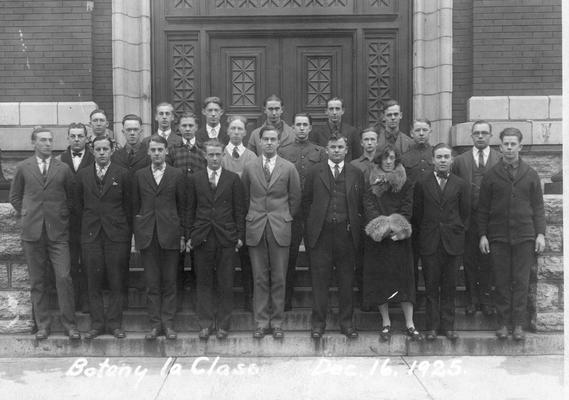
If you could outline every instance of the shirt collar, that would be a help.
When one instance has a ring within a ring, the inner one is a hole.
[[[151,168],[153,172],[157,171],[159,169],[162,171],[165,171],[166,165],[165,161],[161,166],[160,168],[157,168],[153,165],[155,164],[151,164]]]
[[[336,164],[339,168],[341,172],[342,171],[344,166],[344,161],[341,162],[337,164],[328,159],[328,163],[329,167],[333,170]]]
[[[490,146],[487,146],[486,148],[482,150],[484,157],[485,158],[487,158],[489,156],[490,152]],[[479,151],[479,149],[473,146],[473,155],[476,157],[478,157]]]
[[[277,157],[277,155],[272,156],[274,157],[268,158],[264,155],[262,155],[263,160],[263,164],[267,162],[267,160],[270,165],[274,165]]]
[[[208,167],[206,167],[207,171],[208,177],[211,176],[211,175],[214,170],[213,170]],[[222,169],[221,166],[219,169],[215,170],[216,174],[216,177],[219,177],[221,173]]]
[[[165,131],[159,129],[158,132],[159,135],[165,138],[168,138],[171,133],[171,129],[169,129]]]
[[[228,143],[228,145],[226,146],[229,153],[231,154],[236,147],[238,153],[241,155],[245,150],[245,148],[243,144],[241,143],[237,146],[233,145],[232,143]]]
[[[520,158],[517,159],[517,160],[512,163],[507,163],[503,158],[502,161],[504,165],[504,166],[509,165],[510,165],[515,169],[519,167],[520,163]]]
[[[194,145],[195,147],[196,140],[195,136],[191,138],[193,139],[188,140],[184,138],[182,138],[184,145],[188,145],[188,144],[193,147]]]
[[[40,158],[41,157],[36,156],[36,159],[38,164],[42,164],[44,159]],[[47,157],[45,160],[45,162],[49,165],[51,157]]]
[[[209,135],[214,128],[218,135],[219,134],[221,125],[219,122],[216,126],[212,127],[211,126],[206,124],[207,133],[208,133]]]
[[[109,167],[111,163],[110,161],[106,166],[102,167],[98,165],[95,161],[95,166],[97,171],[106,171]]]

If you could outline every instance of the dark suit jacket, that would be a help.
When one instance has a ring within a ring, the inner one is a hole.
[[[244,242],[244,195],[243,188],[240,178],[236,173],[222,169],[216,189],[212,191],[206,169],[196,173],[189,178],[188,191],[188,225],[193,246],[200,246],[207,238],[212,229],[219,244],[224,247],[233,247],[240,238]]]
[[[346,161],[349,162],[358,158],[361,156],[363,150],[361,146],[361,142],[359,133],[356,128],[341,121],[340,130],[340,134],[347,138],[348,146],[348,153],[346,156]],[[329,138],[332,134],[332,129],[328,121],[324,126],[315,126],[311,132],[309,137],[310,141],[325,148],[327,147]]]
[[[464,251],[465,232],[467,228],[470,214],[470,199],[468,185],[465,181],[454,174],[450,174],[445,187],[442,193],[434,173],[426,173],[415,183],[414,202],[414,218],[419,229],[418,237],[419,243],[419,250],[421,255],[429,255],[434,253],[441,242],[446,252],[450,255],[461,255]]]
[[[132,231],[131,194],[132,192],[127,170],[113,163],[109,165],[103,182],[102,191],[99,191],[94,162],[90,167],[81,169],[76,176],[75,205],[78,214],[81,218],[81,242],[86,243],[94,241],[102,229],[110,240],[118,242],[127,242],[131,241]]]
[[[322,231],[326,216],[327,210],[331,195],[330,180],[331,172],[327,161],[315,165],[309,169],[307,175],[303,192],[302,205],[303,211],[306,218],[307,241],[310,248],[315,246]],[[344,168],[342,173],[345,173],[348,219],[351,234],[355,250],[359,249],[363,215],[363,203],[364,181],[363,173],[356,167],[344,161]]]
[[[477,210],[478,206],[480,187],[475,186],[472,181],[473,168],[477,168],[471,147],[470,149],[453,159],[452,172],[467,182],[470,188],[471,200],[471,206],[472,210]],[[490,153],[486,165],[486,171],[488,171],[495,165],[496,165],[501,158],[501,154],[497,151],[493,149],[490,149]]]
[[[195,135],[198,145],[203,148],[204,143],[210,140],[205,125],[204,125],[197,130]],[[218,139],[224,146],[228,144],[229,140],[229,136],[228,136],[226,127],[222,122],[218,135]]]
[[[142,168],[135,173],[132,186],[133,211],[134,217],[133,226],[136,248],[144,249],[150,245],[155,229],[160,246],[164,249],[180,249],[180,236],[187,237],[186,220],[185,179],[182,171],[171,166],[166,165],[160,185],[157,185],[150,166]]]
[[[128,149],[126,145],[119,149],[115,150],[111,157],[111,162],[116,164],[128,170],[129,174],[133,176],[135,172],[142,168],[150,165],[151,161],[150,157],[147,153],[147,147],[142,143],[139,148],[135,153],[132,159],[129,159]]]
[[[40,239],[44,224],[49,240],[54,241],[69,241],[69,219],[72,208],[72,190],[73,174],[68,166],[63,162],[52,157],[50,163],[45,183],[37,163],[35,155],[18,164],[14,178],[11,185],[10,196],[10,202],[21,217],[22,229],[22,240],[29,241],[36,241]]]

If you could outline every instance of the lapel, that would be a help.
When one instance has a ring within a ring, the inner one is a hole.
[[[94,162],[94,159],[91,154],[88,147],[86,145],[85,150],[85,151],[82,159],[78,167],[76,172]]]
[[[280,175],[282,171],[283,166],[282,165],[282,161],[281,157],[277,157],[275,161],[275,166],[273,169],[268,186],[268,188],[270,188],[278,178]],[[264,174],[263,172],[263,176],[264,178]]]
[[[56,174],[56,170],[59,165],[60,165],[60,161],[56,159],[52,157],[51,156],[47,175],[47,178],[45,182],[44,187],[48,185],[52,181]],[[42,180],[43,182],[43,178],[41,178]],[[38,169],[39,171],[39,166]],[[41,177],[41,172],[40,175]]]
[[[327,190],[330,192],[330,177],[329,168],[330,168],[327,161],[326,161],[321,164],[320,172],[319,170],[319,176]]]
[[[214,193],[214,200],[217,200],[219,197],[223,192],[228,185],[229,184],[229,180],[228,175],[224,169],[221,169],[221,171],[220,175],[216,189]],[[209,184],[209,179],[208,182]]]
[[[348,195],[351,190],[351,189],[355,187],[355,179],[356,175],[354,174],[354,170],[348,167],[348,163],[344,162],[344,168],[346,180],[346,194]]]
[[[99,197],[103,197],[108,191],[111,187],[113,183],[114,181],[115,183],[115,174],[114,176],[115,171],[114,164],[111,163],[108,168],[105,176],[103,185],[103,189]],[[93,180],[94,178],[94,173],[93,175]]]
[[[156,192],[158,192],[158,185],[157,185],[153,175],[152,168],[152,164],[146,167],[145,168],[145,172],[144,174],[148,184],[149,184],[152,189]],[[166,170],[165,172],[161,182],[161,184],[164,179],[166,174]]]
[[[487,164],[487,169],[489,169],[493,167],[493,166],[497,164],[500,158],[500,153],[491,148]]]
[[[429,192],[431,196],[437,203],[441,203],[443,195],[443,193],[441,190],[437,180],[434,174],[435,173],[430,172],[429,174],[428,183],[426,187]],[[447,180],[447,184],[448,186],[448,182]]]
[[[469,153],[467,158],[465,159],[466,175],[468,177],[468,181],[471,182],[472,180],[472,176],[475,165],[474,156],[472,148],[467,152]]]
[[[41,173],[40,168],[37,162],[37,161],[35,154],[32,158],[28,159],[29,167],[30,170],[34,176],[43,187],[44,184],[43,177]]]
[[[262,155],[258,157],[257,162],[257,168],[255,168],[257,176],[257,179],[261,184],[265,190],[267,190],[269,185],[266,180],[263,167],[263,157]],[[271,179],[272,181],[272,177],[271,175]]]

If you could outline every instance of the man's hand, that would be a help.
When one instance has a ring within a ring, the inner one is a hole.
[[[243,245],[242,239],[241,241],[239,238],[235,246],[235,252],[238,252],[239,250]]]
[[[479,247],[480,251],[484,254],[489,254],[490,252],[490,248],[488,240],[486,236],[487,235],[482,235],[479,242]]]
[[[186,242],[184,237],[182,236],[180,239],[180,252],[184,252],[186,248]]]
[[[538,234],[535,240],[535,251],[537,254],[541,254],[545,249],[545,238],[543,234]]]
[[[185,244],[185,251],[189,253],[193,248],[192,246],[191,239],[188,239],[186,243]]]

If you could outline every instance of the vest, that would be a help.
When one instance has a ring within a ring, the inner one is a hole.
[[[479,197],[480,191],[480,187],[483,177],[487,170],[487,165],[481,168],[477,167],[474,163],[472,170],[472,193],[471,200],[472,198],[471,206],[472,210],[477,210],[478,208]]]
[[[335,180],[329,168],[328,167],[328,172],[330,183],[331,195],[327,210],[325,221],[329,223],[339,223],[346,222],[348,218],[347,205],[346,185],[345,172],[346,167],[345,165],[337,180]]]

